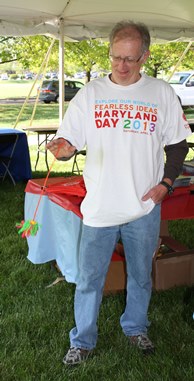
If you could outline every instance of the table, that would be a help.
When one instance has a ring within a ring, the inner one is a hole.
[[[8,129],[0,128],[0,153],[3,154],[9,155],[12,150],[12,147],[13,143],[6,143],[6,145],[2,144],[1,143],[1,137],[2,135],[6,135],[17,134],[18,138],[17,141],[11,162],[9,169],[13,177],[16,182],[23,180],[28,180],[32,177],[30,160],[29,149],[27,139],[27,137],[25,133],[19,130],[13,129]],[[4,169],[5,168],[0,166],[0,170],[2,174],[6,170]]]
[[[45,179],[37,179],[29,180],[26,188],[25,203],[25,220],[32,219],[37,204],[39,200],[41,191],[43,192],[36,219],[42,226],[35,237],[28,237],[28,259],[35,264],[40,264],[55,260],[63,275],[68,282],[76,283],[78,272],[78,256],[80,240],[82,228],[82,216],[80,212],[80,205],[85,194],[85,189],[82,176],[74,176],[65,178],[61,177],[57,178],[50,178],[44,191],[41,188]],[[194,218],[194,195],[190,192],[194,192],[194,186],[177,188],[172,196],[167,196],[162,205],[162,219],[165,220],[177,218]],[[119,245],[113,254],[113,260],[117,261],[122,253]],[[183,202],[184,207],[179,207],[184,197],[185,202]]]
[[[68,183],[73,184],[79,188],[80,177],[75,176],[73,177],[64,179],[63,177],[55,178],[49,178],[46,189],[39,205],[36,221],[42,224],[42,226],[35,237],[29,237],[27,240],[29,249],[28,254],[28,259],[35,264],[40,264],[55,260],[63,275],[68,282],[76,283],[78,272],[78,256],[79,248],[82,226],[82,222],[80,210],[80,204],[84,196],[77,196],[69,194],[65,198],[63,194],[56,192],[52,193],[52,185],[61,184],[68,185]],[[41,187],[44,183],[44,179],[36,179],[28,182],[26,189],[25,202],[25,220],[32,219],[37,204],[40,197]]]
[[[29,127],[26,127],[22,129],[26,132],[35,132],[37,135],[37,156],[35,166],[35,171],[39,160],[39,157],[40,153],[43,153],[45,158],[45,162],[47,167],[47,170],[49,170],[49,168],[47,156],[47,151],[45,147],[46,147],[47,143],[53,139],[57,131],[58,127],[59,126],[33,126]],[[42,137],[43,139],[40,138]]]

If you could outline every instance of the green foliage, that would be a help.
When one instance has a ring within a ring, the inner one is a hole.
[[[109,42],[103,42],[99,39],[91,39],[78,42],[65,42],[65,56],[64,67],[66,75],[72,75],[77,71],[81,71],[85,70],[87,72],[88,82],[90,79],[90,74],[91,70],[101,70],[99,69],[110,70],[110,65],[108,57]],[[0,40],[1,46],[0,59],[1,63],[16,60],[22,63],[23,68],[38,72],[52,41],[51,37],[45,36],[31,36],[29,37],[1,37]],[[145,70],[147,74],[156,77],[162,74],[167,74],[179,60],[184,51],[187,46],[187,42],[169,42],[171,43],[159,44],[153,44],[151,47],[151,56],[145,65]],[[48,65],[48,70],[58,71],[59,61],[58,48],[59,50],[59,42],[56,40],[51,52]],[[191,46],[178,70],[184,70],[193,69],[194,53],[193,47]]]
[[[19,77],[18,76],[17,74],[10,74],[10,77],[9,75],[10,80],[15,80]]]
[[[17,53],[15,49],[16,48],[15,43],[15,38],[13,37],[2,37],[4,36],[0,37],[0,47],[1,45],[0,54],[0,64],[7,62],[14,61],[18,60],[17,59]]]
[[[147,62],[144,65],[146,73],[151,76],[156,77],[160,74],[167,74],[179,60],[185,50],[187,46],[187,43],[181,42],[161,44],[153,44],[150,49],[151,55]],[[186,54],[181,64],[176,71],[183,70],[193,69],[194,51],[192,47]]]
[[[93,68],[98,69],[102,68],[105,69],[109,68],[108,51],[108,43],[93,39],[91,40],[84,40],[80,42],[71,43],[69,42],[65,42],[65,59],[64,66],[65,71],[69,76],[80,70],[86,70],[88,74]],[[50,37],[44,36],[25,37],[9,38],[4,41],[0,55],[2,62],[7,62],[8,58],[11,60],[12,58],[19,60],[22,64],[24,69],[29,69],[36,72],[38,71],[42,63],[51,44],[52,40]],[[58,55],[59,44],[58,40],[56,40],[51,52],[48,65],[47,70],[58,71],[59,61],[59,53]],[[89,80],[89,73],[88,78]]]
[[[35,36],[31,37],[23,37],[19,39],[18,48],[18,55],[19,59],[22,63],[23,67],[31,70],[37,72],[42,64],[44,59],[51,44],[52,40],[52,39],[46,36]],[[53,50],[51,53],[49,61],[49,65],[54,69],[58,68],[58,58],[56,61],[56,57],[55,53],[58,48],[58,41],[56,41],[54,45]]]
[[[52,39],[46,36],[28,36],[26,37],[8,37],[4,39],[1,45],[0,59],[2,63],[15,60],[19,61],[22,65],[23,69],[30,69],[33,71],[38,71],[41,65],[50,46]],[[58,42],[57,40],[53,49],[53,53],[50,57],[50,64],[53,69],[58,67],[58,60],[56,56],[56,52],[58,48]]]
[[[67,67],[65,64],[65,71],[68,72],[68,65],[71,64],[76,63],[76,68],[75,66],[76,71],[83,70],[83,69],[87,72],[88,82],[90,79],[90,73],[94,67],[98,70],[102,68],[105,69],[109,69],[110,67],[109,59],[108,54],[109,44],[98,39],[92,39],[90,40],[84,40],[80,42],[76,43],[68,43],[70,42],[65,43],[65,51],[67,62]]]

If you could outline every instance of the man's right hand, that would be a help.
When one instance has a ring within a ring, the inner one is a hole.
[[[46,145],[46,149],[47,149],[58,159],[67,159],[72,157],[76,151],[76,147],[72,145],[66,140],[62,138],[58,138],[58,139],[53,140]]]

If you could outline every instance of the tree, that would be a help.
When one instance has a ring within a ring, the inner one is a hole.
[[[45,36],[34,36],[32,37],[24,37],[20,38],[15,41],[17,45],[17,55],[18,59],[22,64],[25,69],[29,69],[36,72],[38,71],[52,42],[52,38]],[[49,67],[52,67],[54,70],[58,68],[58,55],[55,54],[58,49],[58,43],[57,39],[50,54],[49,63]]]
[[[146,74],[156,77],[160,74],[164,73],[167,74],[176,64],[186,48],[188,43],[186,42],[172,42],[174,43],[159,44],[155,44],[151,45],[151,56],[144,66]],[[184,70],[193,69],[194,51],[192,46],[185,56],[180,66],[177,70]]]
[[[65,42],[65,72],[71,75],[80,70],[86,70],[88,80],[90,80],[90,73],[94,66],[99,69],[101,68],[105,69],[109,69],[108,50],[108,43],[104,43],[100,40],[91,40],[76,42]],[[30,37],[25,37],[9,38],[2,41],[0,57],[1,63],[13,61],[12,60],[21,62],[24,68],[25,69],[29,69],[33,71],[38,71],[47,52],[52,40],[50,37],[44,36],[36,36]],[[52,49],[49,60],[48,70],[58,71],[59,62],[58,53],[58,41],[56,40]]]
[[[21,63],[24,69],[28,69],[37,71],[41,65],[45,55],[51,43],[52,39],[46,36],[36,36],[32,37],[29,36],[25,37],[9,37],[5,38],[0,36],[0,47],[1,45],[0,54],[0,64],[2,64],[10,62],[17,61]],[[58,41],[56,41],[55,46],[53,50],[53,54],[51,54],[50,61],[50,65],[56,67],[58,66],[57,59],[55,52],[58,46]]]
[[[64,69],[66,74],[71,75],[78,71],[86,71],[87,79],[89,82],[92,69],[93,70],[101,70],[99,69],[110,70],[110,65],[108,55],[109,42],[103,42],[99,39],[91,39],[78,42],[65,42],[65,54]],[[0,53],[0,63],[18,61],[22,64],[24,69],[28,69],[37,73],[41,65],[51,43],[52,39],[51,37],[38,35],[40,36],[14,37],[0,37],[0,44],[1,48]],[[162,73],[167,74],[178,61],[187,46],[187,42],[170,42],[172,43],[158,44],[153,44],[151,47],[151,56],[144,66],[145,72],[149,75],[156,77]],[[53,71],[58,71],[59,62],[58,51],[59,41],[56,40],[52,49],[48,65],[48,70]],[[194,47],[191,47],[180,66],[177,70],[184,70],[193,69],[194,53]]]
[[[94,67],[98,70],[102,69],[106,70],[110,68],[108,53],[109,44],[98,39],[92,39],[90,40],[84,40],[80,42],[72,43],[65,43],[66,54],[65,71],[68,72],[68,65],[75,64],[77,68],[77,71],[82,70],[86,71],[87,80],[90,81],[91,72]]]
[[[0,48],[1,46],[0,53],[0,64],[11,62],[13,62],[17,60],[17,55],[14,48],[15,39],[12,37],[0,37]]]

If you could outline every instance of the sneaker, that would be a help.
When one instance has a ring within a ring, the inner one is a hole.
[[[131,345],[138,347],[143,353],[144,354],[150,354],[154,353],[155,349],[153,344],[146,334],[140,334],[142,335],[133,336],[129,336],[129,340]]]
[[[92,350],[89,350],[81,348],[79,348],[73,347],[69,349],[63,360],[63,363],[67,365],[76,365],[82,363],[82,362],[87,360],[89,356],[92,352]]]

